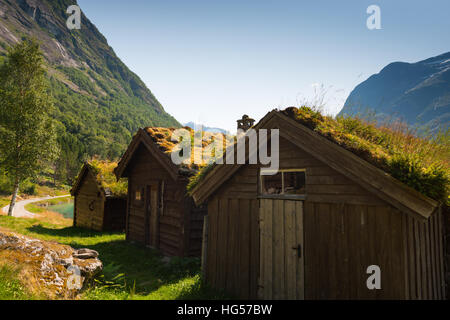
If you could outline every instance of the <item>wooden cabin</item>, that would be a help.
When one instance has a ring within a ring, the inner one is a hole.
[[[126,193],[122,192],[126,189],[126,181],[122,181],[116,182],[113,173],[113,168],[117,165],[114,163],[95,160],[84,164],[71,191],[71,195],[75,198],[74,203],[74,226],[100,231],[123,231],[125,228],[126,204]],[[112,177],[115,181],[110,181]]]
[[[124,177],[128,178],[128,189],[126,223],[126,239],[135,242],[160,250],[164,255],[185,257],[194,256],[200,256],[202,241],[203,218],[206,213],[206,206],[195,207],[193,199],[187,195],[186,188],[190,176],[196,173],[198,168],[174,165],[170,156],[170,150],[175,144],[170,141],[174,128],[150,128],[140,129],[134,137],[115,171],[117,178]]]
[[[197,204],[208,203],[202,267],[206,282],[215,288],[225,290],[237,298],[250,299],[444,299],[443,225],[439,203],[415,191],[366,161],[295,120],[289,113],[273,110],[253,128],[258,129],[279,129],[279,143],[280,169],[276,175],[264,175],[264,168],[257,164],[216,165],[190,192]],[[381,289],[369,289],[367,283],[373,265],[380,267]]]

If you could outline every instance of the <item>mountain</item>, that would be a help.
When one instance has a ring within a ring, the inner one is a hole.
[[[395,62],[388,65],[377,74],[373,75],[354,89],[349,96],[340,115],[348,115],[369,112],[374,113],[378,119],[393,118],[399,118],[413,126],[429,128],[435,130],[439,128],[448,129],[450,122],[450,51],[441,55],[415,63]]]
[[[219,128],[213,127],[209,127],[201,124],[197,124],[193,122],[187,122],[189,123],[184,123],[183,125],[195,130],[197,128],[202,128],[202,131],[205,131],[215,133],[219,133],[226,134],[230,133],[227,130]]]
[[[139,127],[152,126],[181,126],[174,118],[165,112],[162,106],[138,76],[128,69],[126,65],[118,58],[104,37],[83,13],[80,30],[69,30],[65,24],[69,16],[66,11],[70,5],[76,4],[75,0],[0,0],[0,60],[4,60],[7,48],[27,38],[34,38],[39,41],[48,65],[48,75],[52,93],[55,98],[55,118],[57,122],[59,139],[62,151],[61,158],[55,165],[55,169],[59,175],[70,179],[75,176],[83,160],[94,155],[112,159],[120,157],[134,133]]]

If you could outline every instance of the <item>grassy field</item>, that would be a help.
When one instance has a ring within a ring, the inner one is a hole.
[[[77,248],[86,247],[98,251],[104,266],[103,274],[97,279],[95,283],[82,293],[81,299],[119,300],[130,299],[168,300],[181,299],[216,299],[227,298],[224,294],[213,291],[202,284],[200,273],[200,261],[196,258],[172,258],[167,264],[162,260],[162,256],[156,251],[125,241],[125,236],[121,233],[101,233],[73,227],[70,219],[65,219],[52,215],[43,214],[37,219],[28,219],[0,216],[0,226],[28,236],[45,240],[51,240]],[[30,298],[26,293],[26,282],[19,282],[11,276],[10,270],[5,269],[0,277],[0,287],[2,287],[2,281],[9,281],[11,285],[21,289],[16,297],[8,295],[10,291],[0,292],[0,298],[5,297],[24,299]]]
[[[7,265],[2,265],[0,268],[0,300],[33,300],[36,298],[31,294],[30,294],[26,288],[17,277],[18,271],[17,269],[11,266]]]

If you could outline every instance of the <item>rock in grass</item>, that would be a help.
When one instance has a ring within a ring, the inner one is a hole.
[[[28,286],[33,291],[40,294],[44,293],[49,298],[74,298],[86,284],[89,281],[95,277],[103,268],[102,262],[98,258],[98,252],[88,249],[75,249],[69,246],[53,242],[34,239],[25,236],[0,229],[0,264],[8,263],[21,268],[21,278],[24,284]]]
[[[79,249],[74,251],[73,257],[80,259],[93,259],[98,257],[99,255],[99,253],[97,251],[85,248],[81,249]]]

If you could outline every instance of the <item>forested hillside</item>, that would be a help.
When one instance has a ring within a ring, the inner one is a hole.
[[[61,146],[61,155],[49,172],[58,180],[70,183],[77,173],[82,161],[95,155],[102,158],[115,159],[121,156],[133,134],[139,127],[152,126],[180,126],[173,117],[166,113],[159,102],[137,75],[130,71],[127,67],[116,55],[103,36],[86,16],[82,15],[81,30],[69,30],[66,25],[68,7],[77,2],[73,0],[1,0],[0,5],[0,62],[4,59],[7,48],[27,38],[34,38],[39,41],[47,63],[50,86],[56,109],[54,116],[57,121],[58,139]]]

